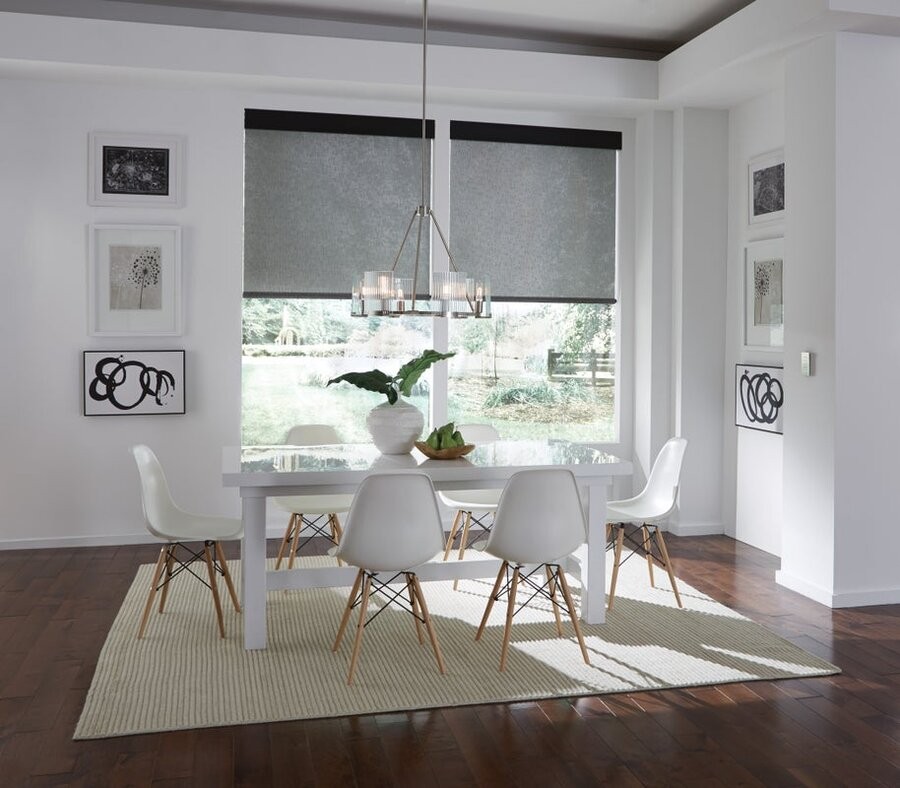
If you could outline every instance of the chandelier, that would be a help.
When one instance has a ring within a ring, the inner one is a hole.
[[[426,176],[427,154],[426,129],[427,16],[427,0],[423,0],[422,47],[422,120],[421,143],[421,198],[410,219],[398,251],[389,270],[367,270],[351,287],[351,315],[360,317],[381,316],[398,317],[403,315],[491,318],[490,284],[487,278],[471,276],[457,268],[446,238],[430,206],[426,201]],[[420,255],[424,233],[429,233],[432,224],[448,256],[449,270],[431,272],[430,293],[426,299],[418,298]],[[416,224],[415,259],[411,278],[398,276],[396,270],[406,244]]]

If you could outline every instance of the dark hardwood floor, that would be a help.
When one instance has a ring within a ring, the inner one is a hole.
[[[668,538],[679,577],[808,650],[841,666],[843,674],[824,678],[725,685],[712,687],[197,730],[77,742],[71,738],[104,638],[138,565],[155,560],[156,545],[0,552],[0,786],[408,786],[539,786],[601,785],[768,786],[795,785],[835,786],[900,785],[900,605],[831,611],[774,584],[775,558],[724,537]]]

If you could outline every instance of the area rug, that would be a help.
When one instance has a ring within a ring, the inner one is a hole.
[[[644,560],[627,561],[621,569],[614,608],[603,625],[583,626],[592,665],[585,665],[569,622],[564,624],[565,639],[557,636],[550,603],[529,606],[516,615],[506,672],[497,671],[506,606],[497,604],[481,642],[473,642],[492,584],[491,580],[461,581],[456,592],[449,581],[422,584],[447,667],[445,676],[438,672],[430,646],[418,643],[412,617],[387,607],[366,630],[353,687],[345,683],[354,632],[350,629],[338,654],[330,651],[349,589],[316,589],[268,593],[268,649],[249,652],[242,648],[242,622],[223,594],[227,638],[219,639],[209,589],[186,577],[172,586],[164,615],[153,612],[145,638],[137,642],[135,634],[153,567],[141,566],[103,646],[74,739],[89,739],[159,731],[429,708],[833,674],[838,668],[806,652],[680,581],[679,588],[685,608],[678,609],[664,573],[657,573],[657,588],[650,587]],[[238,584],[240,565],[231,563]],[[319,564],[330,559],[305,559]]]

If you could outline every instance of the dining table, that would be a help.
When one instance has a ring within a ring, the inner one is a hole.
[[[370,443],[311,446],[236,446],[223,448],[222,484],[238,489],[242,505],[241,582],[245,649],[267,648],[266,593],[282,589],[352,586],[357,571],[354,567],[335,565],[275,570],[267,568],[266,498],[276,496],[354,492],[364,478],[372,474],[390,472],[428,474],[436,490],[501,488],[514,472],[537,468],[565,468],[571,470],[579,485],[587,523],[586,544],[568,558],[563,568],[581,583],[581,617],[586,623],[601,624],[605,622],[605,595],[606,505],[608,489],[616,478],[632,474],[632,463],[585,444],[560,439],[504,440],[482,444],[463,457],[450,460],[430,459],[416,449],[405,455],[383,455]],[[502,562],[483,551],[471,559],[442,561],[442,555],[414,569],[421,581],[495,577]],[[397,501],[397,517],[403,517],[403,501]]]

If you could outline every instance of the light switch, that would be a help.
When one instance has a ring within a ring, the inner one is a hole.
[[[801,354],[801,374],[808,377],[812,375],[812,369],[813,353],[804,350]]]

